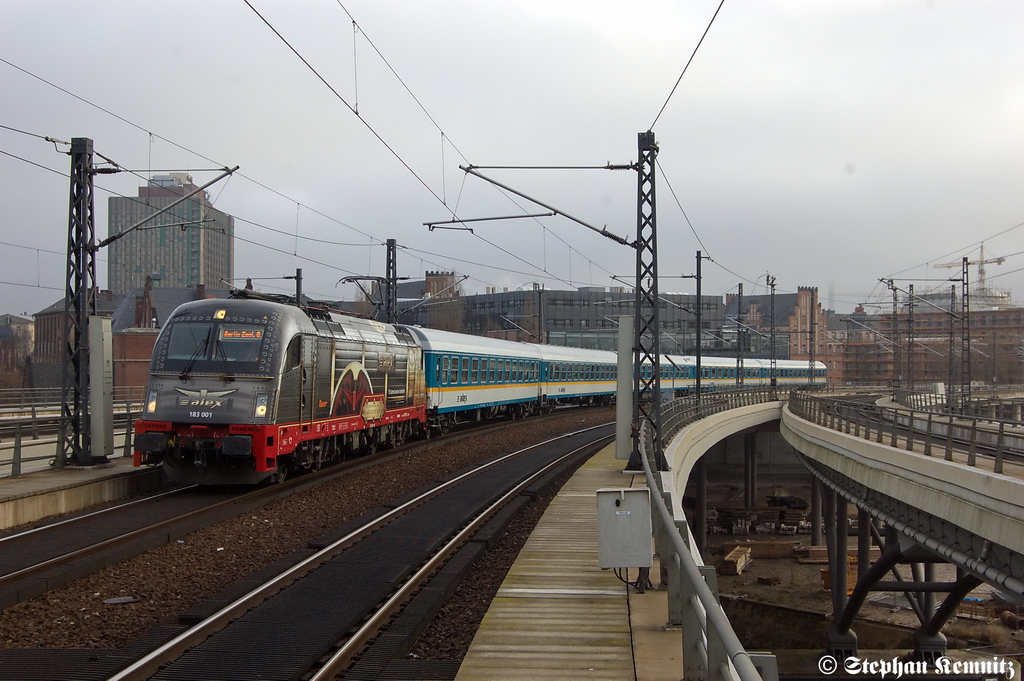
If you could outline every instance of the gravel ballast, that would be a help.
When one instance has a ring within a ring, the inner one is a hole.
[[[566,432],[611,421],[614,414],[605,408],[561,414],[544,420],[526,420],[492,432],[433,447],[428,451],[399,457],[353,473],[313,489],[188,535],[183,539],[122,562],[32,600],[0,612],[0,648],[111,649],[121,647],[159,625],[176,623],[179,616],[210,596],[371,509],[473,463]],[[458,606],[448,608],[456,618],[469,618],[430,634],[439,652],[428,645],[417,650],[421,656],[448,659],[469,644],[476,627],[466,633],[466,621],[480,621],[491,599],[472,595]],[[466,593],[473,594],[496,590],[509,567],[481,567],[482,575]],[[509,533],[525,539],[529,532],[517,522]],[[498,545],[488,553],[500,555],[511,551]],[[134,600],[115,604],[103,603],[111,599]]]

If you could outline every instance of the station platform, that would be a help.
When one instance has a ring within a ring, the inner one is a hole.
[[[108,462],[90,466],[66,466],[62,468],[36,470],[17,477],[0,477],[0,531],[54,515],[77,511],[95,504],[108,502],[156,489],[165,484],[163,472],[160,468],[134,469],[131,457],[114,456]]]
[[[587,461],[560,490],[525,545],[495,597],[460,668],[456,681],[555,679],[679,680],[682,676],[682,631],[665,629],[668,618],[667,591],[650,589],[641,594],[619,580],[612,571],[599,569],[596,490],[606,488],[624,488],[645,486],[644,476],[623,474],[625,462],[615,458],[612,444]],[[650,574],[660,574],[656,563]]]

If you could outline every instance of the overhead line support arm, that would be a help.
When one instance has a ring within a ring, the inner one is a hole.
[[[236,165],[235,167],[230,169],[224,168],[222,174],[186,195],[157,211],[123,231],[109,236],[90,248],[94,251],[98,250],[123,237],[139,228],[146,223],[186,201],[222,179],[232,174],[240,168]]]
[[[475,166],[458,166],[465,172],[478,177],[498,187],[532,202],[543,207],[557,215],[559,215],[584,226],[620,244],[636,248],[636,244],[614,234],[609,232],[604,228],[598,228],[540,201],[499,182],[485,176],[477,171]]]

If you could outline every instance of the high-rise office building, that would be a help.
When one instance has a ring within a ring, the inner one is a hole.
[[[108,267],[108,287],[116,294],[125,294],[144,285],[149,276],[156,286],[183,288],[204,284],[216,287],[233,277],[233,217],[213,208],[207,192],[202,191],[111,244],[107,249]],[[147,186],[140,187],[138,197],[112,197],[108,199],[108,232],[111,236],[122,232],[197,189],[190,175],[183,173],[153,176]]]

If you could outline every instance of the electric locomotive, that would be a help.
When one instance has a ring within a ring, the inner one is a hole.
[[[301,308],[249,293],[247,298],[200,300],[177,307],[160,334],[154,348],[142,419],[135,424],[135,465],[160,464],[174,482],[213,484],[253,484],[265,479],[280,481],[292,470],[315,469],[350,452],[374,451],[379,445],[401,441],[423,430],[427,418],[422,351],[406,329],[313,308]]]
[[[411,437],[447,432],[454,424],[505,415],[514,418],[549,410],[560,404],[608,404],[614,400],[617,368],[615,352],[523,343],[377,322],[313,307],[298,307],[291,298],[235,290],[234,298],[197,301],[177,307],[160,333],[154,349],[142,418],[135,425],[135,465],[161,465],[172,482],[207,484],[246,484],[282,480],[292,471],[315,469],[348,455],[373,452],[381,445],[396,445]],[[696,380],[695,357],[667,357],[661,368],[662,389],[681,396],[694,390]],[[701,364],[702,390],[724,389],[736,385],[738,369],[734,358],[706,357]],[[824,364],[781,360],[776,363],[776,384],[789,387],[827,379]],[[769,362],[749,358],[743,369],[743,382],[749,386],[770,384]]]

